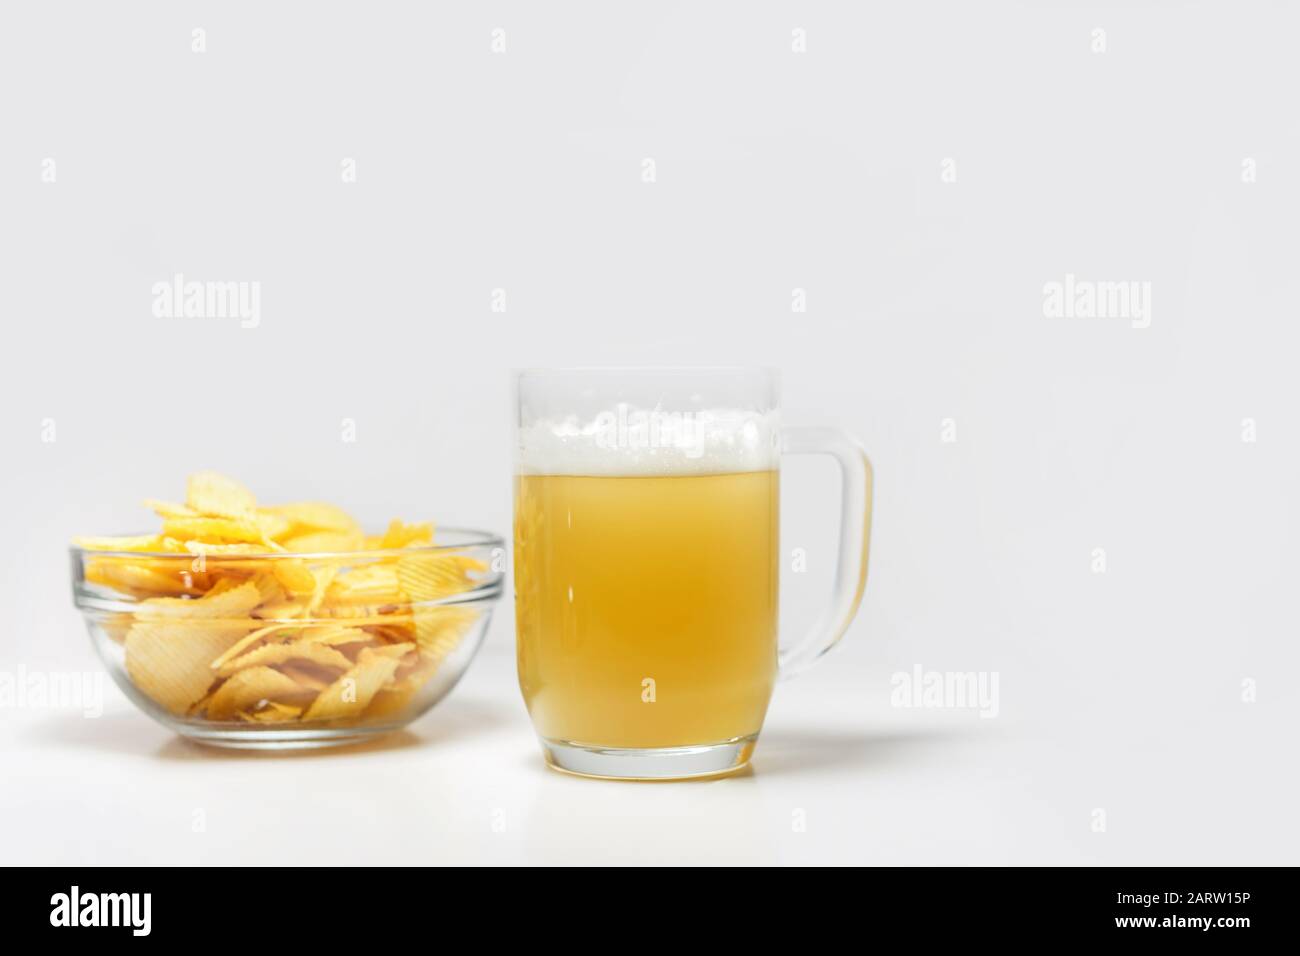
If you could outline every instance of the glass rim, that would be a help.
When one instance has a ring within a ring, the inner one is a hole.
[[[371,559],[462,551],[468,548],[493,547],[504,547],[504,539],[499,535],[477,529],[457,527],[435,528],[435,534],[459,535],[465,539],[457,543],[433,543],[406,547],[313,552],[275,551],[228,554],[203,552],[131,551],[92,549],[73,544],[68,551],[74,556],[104,557],[118,559],[142,559],[191,563],[201,556],[208,565],[232,562],[311,559],[315,560],[357,558]]]

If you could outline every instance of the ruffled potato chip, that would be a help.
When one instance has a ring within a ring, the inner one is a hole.
[[[381,605],[335,604],[322,607],[319,612],[319,616],[333,618],[354,627],[372,627],[409,620],[409,615],[404,615],[393,602]]]
[[[127,674],[137,689],[173,714],[182,715],[207,692],[215,677],[209,663],[238,640],[248,630],[246,625],[207,621],[147,620],[135,623],[126,636],[124,649]]]
[[[412,609],[415,627],[415,638],[422,652],[428,654],[435,664],[439,663],[459,645],[460,641],[478,618],[480,613],[477,609],[456,605]]]
[[[240,671],[228,679],[214,693],[206,708],[207,718],[214,720],[225,720],[233,718],[237,712],[264,701],[300,696],[302,692],[300,685],[291,678],[269,667],[252,667]]]
[[[265,640],[271,635],[283,630],[302,627],[301,625],[291,624],[274,624],[257,629],[246,635],[211,662],[211,667],[215,670],[222,668],[227,662],[245,652],[250,648]]]
[[[347,552],[359,550],[364,546],[364,537],[360,532],[342,531],[315,531],[284,538],[281,542],[288,551],[306,554],[325,554],[337,552]]]
[[[267,571],[261,571],[249,580],[257,588],[262,603],[283,598],[285,593],[279,584],[274,574]]]
[[[372,564],[351,570],[335,578],[327,590],[324,603],[328,605],[343,604],[395,604],[401,601],[397,568],[388,564]]]
[[[124,644],[126,637],[134,623],[134,616],[130,613],[108,613],[98,622],[110,639],[119,644]]]
[[[346,671],[353,665],[353,661],[328,645],[306,641],[296,641],[287,643],[270,643],[228,660],[217,669],[218,676],[228,676],[252,666],[268,666],[282,664],[292,660],[307,662],[323,667]]]
[[[373,648],[371,653],[392,658],[398,659],[415,650],[416,646],[415,642],[405,642],[394,644],[386,644]]]
[[[295,681],[302,690],[313,693],[319,693],[330,686],[337,675],[332,672],[324,672],[304,663],[291,663],[281,666],[280,671]]]
[[[431,543],[433,539],[433,527],[431,523],[404,524],[400,519],[393,519],[378,544],[378,549],[397,549],[404,548],[417,543]]]
[[[357,663],[341,677],[320,693],[303,715],[303,720],[323,720],[358,716],[363,712],[377,693],[392,676],[398,665],[397,659],[377,654],[368,648],[360,652]]]
[[[396,561],[396,572],[402,594],[412,601],[424,601],[435,600],[466,591],[474,587],[475,582],[469,573],[484,571],[488,568],[484,562],[465,555],[451,553],[407,554]]]
[[[195,576],[169,569],[161,570],[153,566],[140,563],[129,563],[124,560],[115,558],[96,558],[87,561],[84,572],[86,581],[139,597],[154,595],[198,595],[203,593],[203,584],[195,580]]]
[[[354,628],[349,636],[345,637],[341,633],[338,637],[330,639],[329,646],[335,648],[355,662],[362,650],[367,648],[378,649],[386,646],[390,643],[369,629],[359,628]]]
[[[263,539],[276,550],[290,550],[285,546],[275,540],[285,536],[290,528],[290,524],[288,520],[276,514],[260,510],[251,515],[248,519],[260,529],[263,535]]]
[[[313,616],[324,601],[326,593],[338,570],[336,567],[330,566],[318,569],[315,573],[316,585],[305,607],[304,616]]]
[[[249,714],[254,721],[268,723],[274,723],[292,721],[299,717],[303,711],[303,707],[284,704],[274,701],[267,701],[264,707]]]
[[[369,632],[360,628],[337,624],[325,624],[305,627],[301,633],[300,639],[312,643],[318,643],[332,646],[336,645],[363,642],[370,642],[379,640]]]
[[[144,505],[154,511],[156,515],[162,518],[186,518],[201,517],[201,513],[183,504],[155,499],[145,499]]]
[[[256,615],[260,620],[273,621],[288,621],[302,616],[306,609],[300,601],[285,598],[280,600],[268,601],[257,608]]]
[[[262,527],[255,521],[241,518],[205,517],[164,518],[163,528],[164,534],[185,541],[196,540],[219,544],[238,542],[262,542],[265,536]]]
[[[445,655],[420,649],[415,655],[408,655],[399,662],[399,667],[385,690],[398,691],[417,691],[427,683],[438,670]]]
[[[304,562],[294,559],[283,559],[273,562],[272,569],[277,579],[288,592],[296,595],[310,594],[314,591],[316,584],[316,578]]]
[[[279,516],[287,520],[289,524],[288,535],[298,535],[319,531],[338,532],[351,535],[360,533],[360,525],[347,512],[330,504],[319,502],[297,502],[284,505],[268,507],[263,510]]]
[[[234,479],[212,472],[201,472],[190,476],[187,482],[186,506],[200,514],[231,518],[242,518],[255,510],[257,503],[251,491]]]
[[[160,618],[228,618],[232,619],[245,618],[265,599],[256,581],[237,583],[226,580],[215,585],[205,596],[192,600],[181,598],[154,598],[141,602],[136,611],[137,619]]]

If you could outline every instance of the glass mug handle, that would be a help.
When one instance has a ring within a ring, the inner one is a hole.
[[[835,578],[830,602],[812,628],[796,643],[778,652],[779,678],[784,679],[800,673],[837,643],[847,630],[859,607],[866,586],[872,509],[873,468],[861,445],[844,431],[833,427],[811,426],[786,426],[781,429],[782,454],[818,454],[833,457],[840,467],[842,479],[840,534]]]

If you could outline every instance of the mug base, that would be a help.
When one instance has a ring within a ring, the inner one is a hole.
[[[736,772],[747,766],[754,750],[756,735],[716,743],[694,746],[662,748],[611,748],[577,744],[572,742],[539,738],[547,763],[551,769],[583,777],[637,781],[662,781],[696,779],[720,776]]]

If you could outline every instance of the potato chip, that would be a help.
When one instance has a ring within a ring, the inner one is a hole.
[[[355,534],[360,531],[360,526],[347,512],[330,504],[318,502],[298,502],[262,509],[284,518],[289,522],[291,534],[300,535],[308,532],[327,531]]]
[[[283,704],[275,701],[267,701],[264,707],[254,712],[250,715],[253,720],[260,722],[282,722],[294,720],[302,714],[304,707]]]
[[[309,617],[317,611],[324,599],[329,585],[337,573],[338,568],[332,567],[319,568],[315,573],[316,586],[304,610],[304,615]]]
[[[383,643],[404,643],[412,640],[414,635],[413,620],[408,613],[404,615],[390,615],[386,616],[383,624],[372,625],[367,628],[367,633]]]
[[[164,534],[186,541],[199,540],[214,543],[249,542],[262,542],[265,535],[262,529],[255,521],[243,519],[233,519],[221,517],[194,517],[190,518],[172,518],[164,519],[163,528]]]
[[[301,616],[304,612],[305,608],[298,600],[282,599],[277,601],[269,601],[259,606],[256,611],[256,615],[260,620],[273,621],[287,621]]]
[[[291,678],[269,667],[253,667],[240,671],[224,682],[214,693],[206,708],[208,719],[222,720],[232,718],[237,711],[243,710],[262,701],[301,695],[302,691],[298,683]]]
[[[104,630],[110,639],[119,644],[124,644],[127,634],[135,621],[132,613],[107,613],[99,622],[100,627]]]
[[[360,532],[317,531],[284,538],[281,542],[289,552],[308,554],[325,554],[337,552],[346,552],[359,550],[365,542]]]
[[[295,681],[304,691],[313,692],[318,692],[322,691],[331,685],[337,675],[332,672],[322,672],[311,666],[304,664],[287,663],[280,668],[281,672]]]
[[[345,655],[354,663],[358,660],[361,651],[365,649],[378,649],[384,647],[386,642],[366,632],[362,632],[363,637],[359,639],[331,645]]]
[[[348,670],[354,663],[340,652],[325,644],[306,641],[296,641],[287,643],[269,643],[229,660],[220,665],[217,672],[220,676],[229,676],[240,670],[253,666],[282,664],[292,660],[308,662],[324,667],[337,669],[341,671]]]
[[[409,655],[401,660],[392,680],[383,690],[387,691],[414,691],[424,686],[438,670],[445,655],[436,654],[421,650],[415,655]]]
[[[210,666],[215,670],[219,670],[229,661],[270,636],[282,630],[302,626],[291,624],[276,624],[257,629],[246,635],[211,662]]]
[[[487,570],[483,562],[465,555],[450,553],[416,554],[402,556],[396,563],[396,571],[402,593],[411,601],[423,601],[434,600],[466,591],[474,587],[476,582],[469,576],[469,572]]]
[[[273,573],[265,572],[255,575],[250,582],[257,588],[262,603],[281,600],[285,597],[284,591]]]
[[[213,598],[238,588],[247,582],[242,579],[237,580],[233,578],[222,578],[215,583],[204,596],[207,598]]]
[[[264,598],[256,583],[251,581],[227,586],[220,583],[202,597],[193,600],[181,598],[154,598],[141,602],[136,612],[138,618],[245,618]]]
[[[324,603],[331,605],[340,603],[349,604],[363,603],[370,604],[397,604],[402,599],[396,567],[390,564],[373,564],[350,570],[334,579],[328,588]]]
[[[315,577],[303,561],[292,559],[282,559],[272,562],[272,568],[273,572],[286,591],[295,594],[311,594],[315,588],[316,582]]]
[[[431,543],[433,539],[433,527],[431,523],[404,524],[400,519],[392,519],[378,547],[384,549],[400,549],[416,543]]]
[[[344,625],[326,624],[307,627],[302,630],[300,639],[309,642],[330,645],[353,643],[360,641],[374,640],[370,634],[362,629]]]
[[[198,595],[202,593],[202,588],[195,584],[192,578],[188,580],[184,574],[157,570],[153,567],[135,563],[127,563],[117,558],[97,558],[86,561],[85,572],[85,581],[138,596],[172,594]]]
[[[202,515],[230,518],[241,518],[255,510],[256,499],[250,490],[235,480],[213,472],[201,472],[190,476],[187,482],[186,506]]]
[[[422,651],[430,655],[438,663],[457,646],[464,635],[478,618],[479,612],[473,608],[455,605],[412,609],[415,625],[415,638]]]
[[[377,693],[365,711],[365,718],[370,719],[381,719],[390,718],[402,713],[411,705],[419,689],[418,685],[399,688],[384,687]]]
[[[395,644],[386,644],[373,649],[371,653],[394,658],[400,658],[415,649],[416,645],[413,641]]]
[[[286,519],[273,513],[260,510],[250,515],[247,519],[257,526],[262,532],[264,540],[278,548],[282,547],[273,540],[282,537],[287,533],[290,527],[290,522]],[[286,546],[283,550],[288,550]]]
[[[161,518],[185,518],[202,517],[201,513],[183,504],[153,499],[146,499],[143,504],[152,510]]]
[[[237,641],[248,630],[245,625],[208,622],[207,626],[194,627],[194,622],[158,621],[138,621],[128,632],[125,642],[125,668],[136,688],[173,714],[183,714],[207,692],[216,675],[208,663]]]
[[[207,705],[211,699],[213,692],[211,689],[210,691],[193,704],[192,704],[186,713],[191,716],[202,712],[206,709]]]
[[[396,659],[377,654],[368,648],[361,652],[356,664],[317,696],[303,716],[302,720],[331,719],[356,716],[363,712],[377,693],[391,677],[399,664]]]
[[[339,623],[345,623],[355,627],[374,626],[405,621],[409,622],[409,615],[401,612],[395,603],[386,603],[381,605],[335,604],[321,607],[319,617],[338,619]]]

